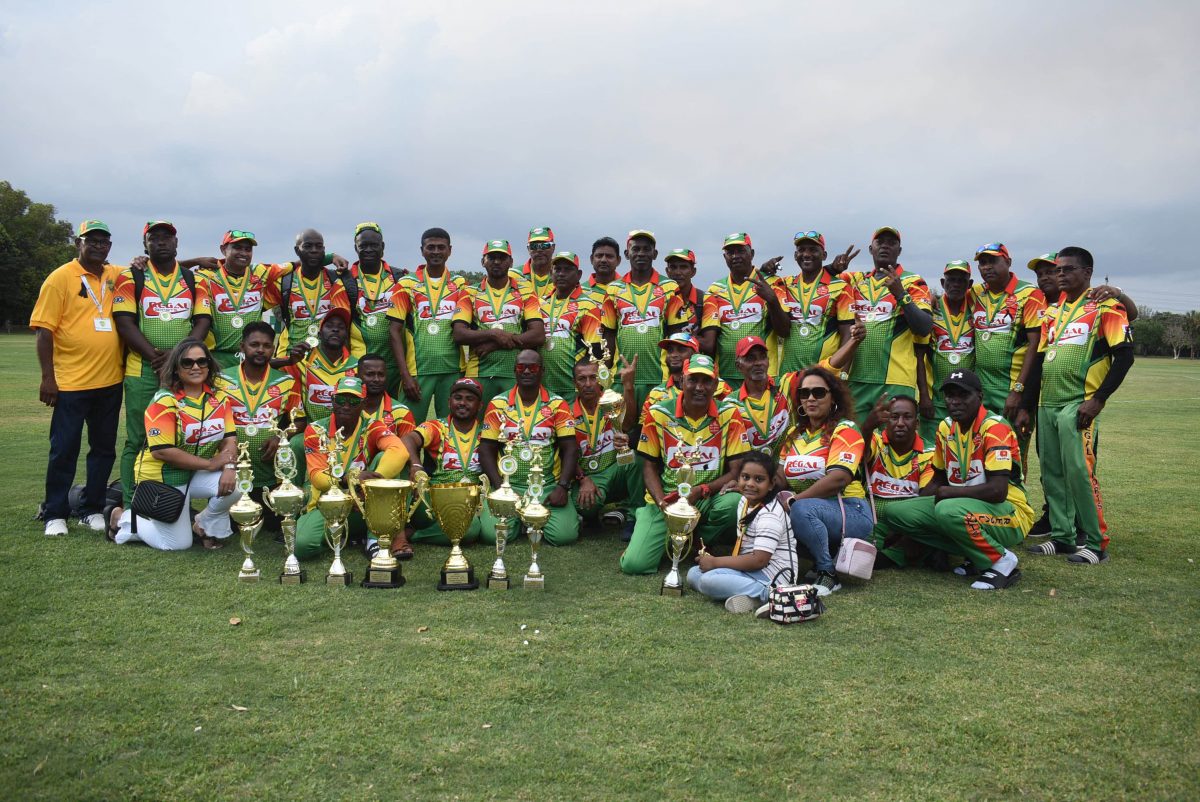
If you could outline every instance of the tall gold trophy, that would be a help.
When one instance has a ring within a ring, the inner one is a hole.
[[[598,373],[598,377],[601,385],[604,389],[598,401],[598,413],[604,416],[608,421],[614,432],[619,431],[621,422],[625,409],[624,395],[612,389],[615,376],[613,372],[606,364],[611,358],[606,342],[601,341],[600,345],[602,356]],[[617,463],[623,465],[632,463],[635,458],[634,452],[626,445],[617,448],[615,458]]]
[[[530,470],[528,487],[525,495],[517,505],[517,512],[527,529],[531,547],[531,564],[523,580],[523,587],[528,590],[544,590],[544,577],[538,564],[538,551],[542,536],[542,531],[550,517],[550,510],[542,504],[541,498],[544,488],[542,460],[542,450],[536,447],[533,451],[532,466]]]
[[[326,577],[326,585],[344,587],[352,584],[352,573],[347,570],[341,559],[341,554],[348,537],[347,518],[355,503],[353,498],[341,490],[339,482],[345,472],[342,462],[345,443],[339,430],[334,430],[331,436],[321,425],[313,424],[319,436],[318,450],[327,456],[331,481],[330,488],[318,496],[317,507],[325,521],[325,541],[333,552],[334,558]]]
[[[230,519],[238,526],[241,547],[246,556],[237,578],[244,582],[257,582],[260,577],[260,570],[254,565],[252,544],[263,523],[263,508],[249,496],[253,488],[253,467],[249,455],[249,444],[244,442],[239,444],[237,467],[237,489],[242,495],[229,510]]]
[[[296,429],[294,421],[280,431],[276,421],[272,421],[271,432],[280,439],[273,462],[275,475],[280,485],[263,493],[264,502],[277,515],[281,516],[280,528],[284,539],[286,554],[284,569],[279,576],[279,584],[299,584],[306,581],[307,575],[301,567],[295,555],[296,531],[296,518],[303,512],[305,504],[304,491],[291,482],[297,471],[294,454],[289,446],[289,440]]]
[[[437,586],[438,591],[473,590],[479,587],[474,571],[461,548],[460,542],[467,532],[479,511],[482,497],[482,491],[480,485],[467,481],[431,486],[429,490],[429,506],[439,525],[451,543],[451,552],[441,571],[441,580]]]
[[[413,501],[414,491],[419,503],[425,500],[425,486],[407,480],[379,478],[358,482],[357,472],[351,472],[349,479],[350,495],[363,516],[368,530],[378,540],[379,550],[369,563],[367,576],[361,584],[365,588],[395,588],[403,586],[405,582],[399,563],[391,553],[390,549],[393,539],[403,532],[416,505]]]
[[[676,472],[678,499],[663,510],[667,531],[667,554],[671,561],[671,567],[663,581],[659,595],[681,596],[685,593],[678,565],[687,553],[692,541],[692,534],[699,522],[700,513],[688,500],[694,478],[694,466],[700,458],[695,449],[682,449],[682,439],[676,436],[677,443],[676,458],[682,465]]]
[[[516,460],[510,453],[513,436],[508,436],[504,442],[503,452],[498,463],[498,469],[502,477],[502,485],[490,492],[486,475],[482,477],[483,495],[490,513],[496,520],[496,558],[485,583],[488,589],[509,589],[510,584],[503,558],[509,534],[510,520],[517,516],[517,507],[521,500],[510,484],[510,476],[516,472],[518,466]]]

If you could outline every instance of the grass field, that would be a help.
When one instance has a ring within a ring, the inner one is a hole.
[[[977,594],[949,574],[887,572],[831,598],[827,615],[813,624],[785,627],[730,614],[694,594],[677,600],[656,595],[660,578],[620,576],[616,534],[589,536],[573,547],[543,551],[546,592],[443,594],[433,589],[445,550],[426,546],[404,568],[410,584],[393,592],[237,583],[240,551],[160,553],[141,547],[117,547],[88,532],[47,540],[31,517],[41,499],[49,412],[39,405],[32,337],[0,337],[0,520],[0,603],[5,619],[0,647],[0,794],[9,799],[774,799],[1195,799],[1200,793],[1200,607],[1196,425],[1200,418],[1200,362],[1142,360],[1102,416],[1101,473],[1112,534],[1111,561],[1099,567],[1071,567],[1060,558],[1022,558],[1024,581],[1007,592]],[[256,556],[265,576],[280,570],[282,547],[261,536]],[[523,574],[529,547],[524,540],[509,549],[509,571]],[[490,552],[477,547],[468,555],[483,574]],[[348,562],[359,575],[365,560],[356,552]],[[320,576],[328,559],[308,566]]]

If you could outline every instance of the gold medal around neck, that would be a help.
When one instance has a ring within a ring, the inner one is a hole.
[[[319,331],[319,326],[315,323],[308,325],[307,329],[307,333],[311,336],[315,337]]]
[[[554,350],[556,345],[555,339],[551,338],[548,342],[546,346],[548,350]]]
[[[173,315],[170,311],[166,309],[162,309],[159,313],[159,319],[165,322],[169,322],[173,319]]]
[[[366,326],[373,328],[378,324],[378,314],[371,314],[366,316]]]
[[[804,325],[798,328],[798,332],[801,337],[807,337],[811,332],[810,326]]]
[[[1052,362],[1056,359],[1057,351],[1055,350],[1051,350],[1047,353],[1045,361],[1048,362]]]
[[[440,326],[438,322],[434,321],[429,323],[427,327],[427,332],[432,335],[437,335],[440,331]]]
[[[637,333],[646,333],[649,329],[649,325],[645,323],[640,323],[635,326]]]

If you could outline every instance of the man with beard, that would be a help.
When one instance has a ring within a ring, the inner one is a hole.
[[[682,390],[674,401],[663,401],[651,408],[642,426],[638,451],[643,458],[643,476],[648,504],[638,509],[632,538],[620,559],[620,569],[627,574],[654,574],[664,554],[667,532],[663,509],[678,499],[678,471],[683,465],[681,454],[694,459],[695,482],[687,500],[702,514],[694,535],[709,545],[734,534],[740,495],[720,492],[737,475],[738,457],[749,449],[740,414],[733,405],[718,406],[712,397],[717,383],[715,364],[707,355],[695,355],[688,360]]]
[[[794,259],[800,271],[798,275],[783,279],[783,303],[790,320],[789,334],[784,338],[780,373],[798,372],[829,356],[836,350],[838,341],[837,300],[845,288],[845,282],[825,269],[824,262],[827,256],[825,239],[821,233],[812,230],[795,233],[794,241]],[[847,263],[853,257],[848,253],[840,257]]]
[[[743,377],[742,385],[737,392],[729,397],[728,402],[737,406],[745,426],[749,447],[777,457],[791,419],[789,402],[786,394],[769,374],[769,356],[765,342],[759,336],[751,335],[738,340],[735,351],[739,371]]]
[[[901,250],[900,232],[893,227],[882,227],[874,232],[869,250],[875,265],[871,273],[845,272],[841,274],[847,285],[838,300],[838,319],[843,339],[856,319],[864,319],[867,334],[849,371],[849,385],[860,425],[881,395],[904,394],[917,397],[917,345],[924,343],[932,328],[931,299],[927,286],[920,276],[905,271],[898,261]]]
[[[863,464],[877,516],[887,506],[900,500],[917,498],[933,477],[932,450],[918,433],[918,402],[910,396],[896,396],[879,400],[864,424],[863,434],[868,444]],[[874,568],[904,567],[908,562],[909,553],[925,549],[905,538],[894,534],[878,519],[871,536],[878,551]]]
[[[404,395],[413,406],[415,419],[421,423],[428,418],[431,401],[435,412],[435,420],[447,416],[450,389],[463,374],[464,363],[462,349],[455,341],[452,332],[453,319],[466,286],[462,277],[450,274],[446,264],[452,252],[450,236],[445,229],[434,227],[423,232],[420,246],[424,263],[416,269],[415,274],[402,277],[389,315],[392,352],[399,369],[401,387]]]
[[[304,425],[323,422],[332,412],[335,389],[341,378],[357,376],[358,359],[352,356],[348,347],[350,312],[342,307],[332,307],[323,317],[318,336],[318,344],[301,363],[293,368],[301,401],[295,412],[299,417],[298,427],[301,433],[292,438],[292,449],[296,451],[298,464],[303,459]]]
[[[510,272],[512,264],[511,246],[504,240],[493,240],[485,244],[481,261],[487,275],[478,287],[467,288],[461,295],[453,321],[453,337],[456,344],[469,346],[471,355],[467,371],[480,379],[486,401],[508,392],[513,386],[517,354],[521,349],[538,349],[545,342],[545,329],[538,297],[526,290]]]
[[[552,292],[541,299],[541,310],[546,326],[546,341],[541,350],[544,364],[544,384],[550,392],[559,395],[570,402],[575,396],[574,370],[579,361],[594,353],[593,346],[600,341],[601,304],[591,292],[587,292],[578,284],[582,275],[577,255],[569,251],[559,251],[553,258],[550,272],[553,284]]]
[[[513,271],[512,276],[518,280],[524,292],[540,299],[549,295],[554,290],[551,272],[551,258],[555,245],[554,232],[548,227],[534,227],[529,232],[527,246],[529,258],[519,271]]]
[[[241,329],[241,361],[236,360],[216,378],[215,386],[229,396],[239,443],[247,443],[254,472],[252,497],[261,504],[263,488],[274,486],[277,482],[274,471],[274,457],[280,444],[278,436],[271,434],[270,427],[278,419],[280,429],[285,428],[287,419],[299,402],[295,379],[291,374],[271,368],[271,358],[274,351],[275,332],[270,325],[260,320],[247,322]],[[267,507],[264,512],[273,523],[274,519]]]
[[[330,309],[344,309],[352,323],[356,315],[348,289],[351,281],[346,275],[326,270],[325,266],[333,257],[326,254],[323,236],[313,229],[307,229],[297,235],[294,249],[300,264],[300,269],[281,278],[273,294],[278,300],[284,328],[277,344],[277,356],[287,357],[292,346],[304,342],[311,349],[316,347],[321,324]],[[364,352],[360,343],[353,343],[350,350],[357,356]]]
[[[941,282],[943,294],[933,308],[933,325],[929,342],[917,345],[918,361],[917,380],[920,403],[921,437],[929,443],[933,442],[939,422],[948,414],[939,389],[951,371],[960,368],[973,370],[975,365],[975,336],[968,297],[973,282],[970,263],[963,260],[954,260],[946,264]]]
[[[574,370],[576,396],[570,410],[575,422],[575,436],[579,446],[580,469],[576,476],[575,506],[586,521],[594,522],[607,503],[622,500],[640,504],[644,491],[641,463],[636,458],[624,465],[616,461],[616,449],[629,447],[629,430],[636,426],[637,416],[633,379],[637,365],[625,365],[618,371],[619,387],[624,399],[624,413],[615,427],[599,410],[598,402],[603,390],[598,377],[600,363],[587,359],[576,363]],[[626,522],[625,514],[614,511],[603,517],[618,524]]]
[[[107,486],[113,464],[122,393],[122,347],[112,319],[116,283],[122,269],[106,262],[112,244],[109,226],[98,220],[84,220],[75,239],[77,258],[51,272],[42,285],[29,322],[36,334],[36,350],[41,372],[38,400],[53,409],[43,511],[46,536],[66,535],[71,484],[75,475],[83,430],[87,425],[89,446],[84,497],[79,519],[92,531],[103,531],[107,525],[103,517]]]
[[[593,272],[587,283],[587,288],[593,291],[601,303],[610,292],[619,288],[622,284],[617,272],[621,262],[620,248],[619,244],[615,239],[605,236],[595,241],[593,245],[590,260]]]
[[[776,354],[778,338],[789,335],[790,322],[776,290],[755,268],[753,262],[754,253],[750,236],[745,233],[734,233],[725,238],[722,250],[730,275],[712,284],[707,291],[700,339],[701,352],[715,356],[720,377],[736,389],[742,383],[742,375],[737,365],[736,347],[741,338],[754,335],[765,341],[773,373],[777,368]]]
[[[644,422],[646,415],[651,407],[664,401],[674,401],[683,385],[683,369],[690,357],[699,353],[699,344],[694,336],[684,331],[679,331],[660,341],[658,347],[663,352],[667,375],[666,381],[649,390],[638,417],[638,422]],[[714,399],[718,402],[724,401],[733,389],[726,383],[718,379],[714,392]]]
[[[364,222],[355,226],[354,245],[358,260],[350,268],[350,275],[357,290],[357,311],[352,316],[351,340],[354,353],[373,353],[384,359],[387,373],[387,390],[393,394],[398,393],[401,379],[395,354],[391,346],[389,314],[394,307],[394,299],[398,289],[401,272],[383,260],[385,246],[381,227],[375,222]]]
[[[449,393],[450,415],[445,419],[425,421],[403,437],[414,481],[419,473],[430,473],[430,484],[435,485],[465,482],[479,483],[482,472],[479,459],[479,415],[482,393],[481,383],[472,378],[460,378],[452,386]],[[426,542],[438,545],[451,545],[442,529],[423,506],[413,512],[410,528],[417,530],[409,537],[412,542]],[[468,544],[475,542],[481,535],[481,517],[476,515],[461,542]],[[424,461],[418,459],[423,449]]]
[[[211,325],[211,307],[205,286],[177,262],[178,240],[175,226],[167,220],[148,221],[143,230],[143,242],[149,262],[145,269],[131,267],[120,274],[114,288],[113,315],[116,328],[128,352],[125,367],[124,394],[126,417],[126,438],[121,457],[121,476],[124,507],[128,507],[133,493],[135,459],[146,443],[144,420],[146,410],[159,388],[159,370],[171,349],[185,338],[204,341]]]
[[[989,413],[982,403],[982,385],[972,370],[952,370],[942,386],[949,417],[940,423],[932,460],[934,476],[918,498],[894,501],[879,512],[879,522],[890,531],[951,554],[964,554],[979,577],[970,585],[973,590],[1005,589],[1018,581],[1021,575],[1013,549],[1024,537],[1033,519],[1021,482],[1020,452],[1013,429],[1001,416]]]
[[[654,234],[645,230],[636,230],[629,233],[625,254],[631,268],[619,287],[614,288],[606,298],[602,315],[602,335],[614,360],[618,354],[632,363],[636,356],[635,400],[640,408],[650,390],[663,380],[657,343],[683,325],[677,309],[679,302],[675,295],[676,283],[662,277],[654,267],[657,252]]]
[[[542,363],[540,354],[531,348],[518,353],[515,366],[516,386],[506,394],[496,395],[487,406],[479,446],[481,467],[494,486],[499,486],[501,478],[498,468],[499,442],[514,437],[510,452],[517,458],[518,470],[510,478],[510,483],[519,496],[528,489],[529,472],[535,453],[540,451],[547,490],[543,489],[542,502],[551,512],[543,533],[548,545],[566,545],[578,540],[578,515],[568,491],[577,472],[578,452],[574,421],[568,406],[562,398],[547,391],[542,385]],[[481,513],[482,521],[481,539],[494,544],[496,519],[486,512]]]

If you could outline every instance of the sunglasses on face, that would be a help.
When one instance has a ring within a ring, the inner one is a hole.
[[[806,388],[802,387],[797,389],[797,395],[800,400],[806,400],[810,398],[817,400],[821,400],[828,396],[829,392],[828,388],[822,387]]]
[[[541,371],[541,366],[534,364],[523,364],[517,363],[514,370],[518,373],[537,373]]]
[[[360,400],[358,396],[354,395],[338,395],[333,398],[335,404],[341,406],[353,406]]]
[[[187,357],[182,357],[180,360],[180,366],[185,369],[200,368],[209,368],[209,359],[206,357],[193,358]]]
[[[544,241],[542,242],[529,243],[529,249],[535,251],[551,250],[554,246],[554,242]]]

